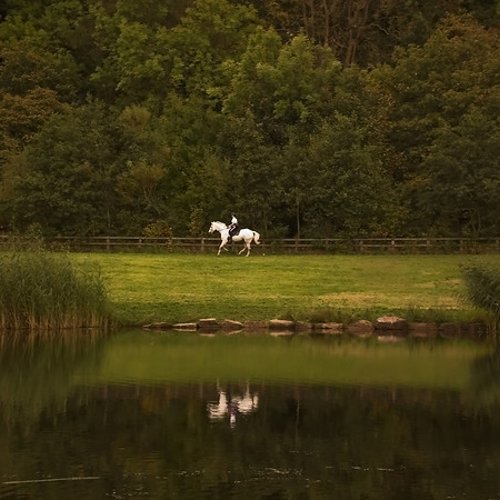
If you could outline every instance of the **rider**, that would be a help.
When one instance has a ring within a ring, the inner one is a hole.
[[[231,240],[232,236],[234,236],[238,231],[239,227],[237,218],[236,218],[233,213],[231,220],[231,222],[228,227],[229,231],[229,240]]]

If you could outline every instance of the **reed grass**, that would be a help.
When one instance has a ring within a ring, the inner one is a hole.
[[[467,297],[474,306],[487,312],[491,325],[491,331],[497,335],[500,331],[500,267],[488,266],[484,265],[476,265],[465,267],[463,271]]]
[[[95,264],[91,265],[83,263],[77,266],[66,253],[48,251],[38,242],[24,242],[17,240],[9,245],[7,249],[0,254],[0,331],[26,331],[49,332],[71,329],[92,328],[106,329],[110,326],[111,318],[106,290],[99,269]]]

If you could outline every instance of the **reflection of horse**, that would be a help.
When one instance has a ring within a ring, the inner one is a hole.
[[[242,241],[244,242],[244,247],[238,254],[238,255],[242,253],[246,248],[247,251],[246,257],[250,252],[250,245],[253,240],[256,244],[260,244],[260,234],[257,232],[250,229],[244,228],[246,229],[241,229],[238,233],[232,236],[232,240],[237,242]],[[219,221],[212,221],[210,226],[209,233],[213,233],[215,231],[219,231],[222,240],[218,250],[217,256],[221,254],[220,253],[223,248],[227,251],[226,245],[229,239],[229,230],[228,226],[224,223]]]
[[[236,417],[238,413],[243,414],[248,414],[257,410],[259,399],[257,393],[251,394],[248,385],[244,394],[240,396],[238,395],[234,396],[233,397],[229,391],[222,391],[219,387],[218,392],[219,396],[217,402],[209,402],[207,405],[208,415],[211,420],[222,420],[229,416],[230,423],[233,428],[236,422]]]

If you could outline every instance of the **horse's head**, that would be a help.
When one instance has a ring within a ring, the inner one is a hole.
[[[227,225],[225,223],[218,221],[212,221],[208,232],[211,233],[212,233],[215,231],[220,231],[224,229],[227,229]]]

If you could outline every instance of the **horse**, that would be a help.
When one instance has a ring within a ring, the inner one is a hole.
[[[236,418],[238,414],[248,415],[253,412],[257,411],[259,403],[259,397],[258,393],[251,393],[250,390],[249,385],[247,384],[245,393],[239,397],[239,395],[233,396],[229,390],[225,391],[218,386],[218,391],[219,397],[217,402],[211,402],[207,403],[207,408],[209,419],[214,421],[223,420],[228,417],[232,428],[236,423]]]
[[[250,253],[250,245],[252,241],[256,244],[260,244],[260,234],[257,232],[246,228],[239,230],[238,233],[232,236],[232,241],[243,241],[244,245],[243,249],[237,253],[239,255],[247,249],[247,257]],[[222,242],[219,247],[217,255],[220,255],[221,250],[223,249],[227,251],[226,245],[229,239],[229,228],[224,222],[216,221],[212,221],[208,232],[211,234],[215,231],[219,231]]]

